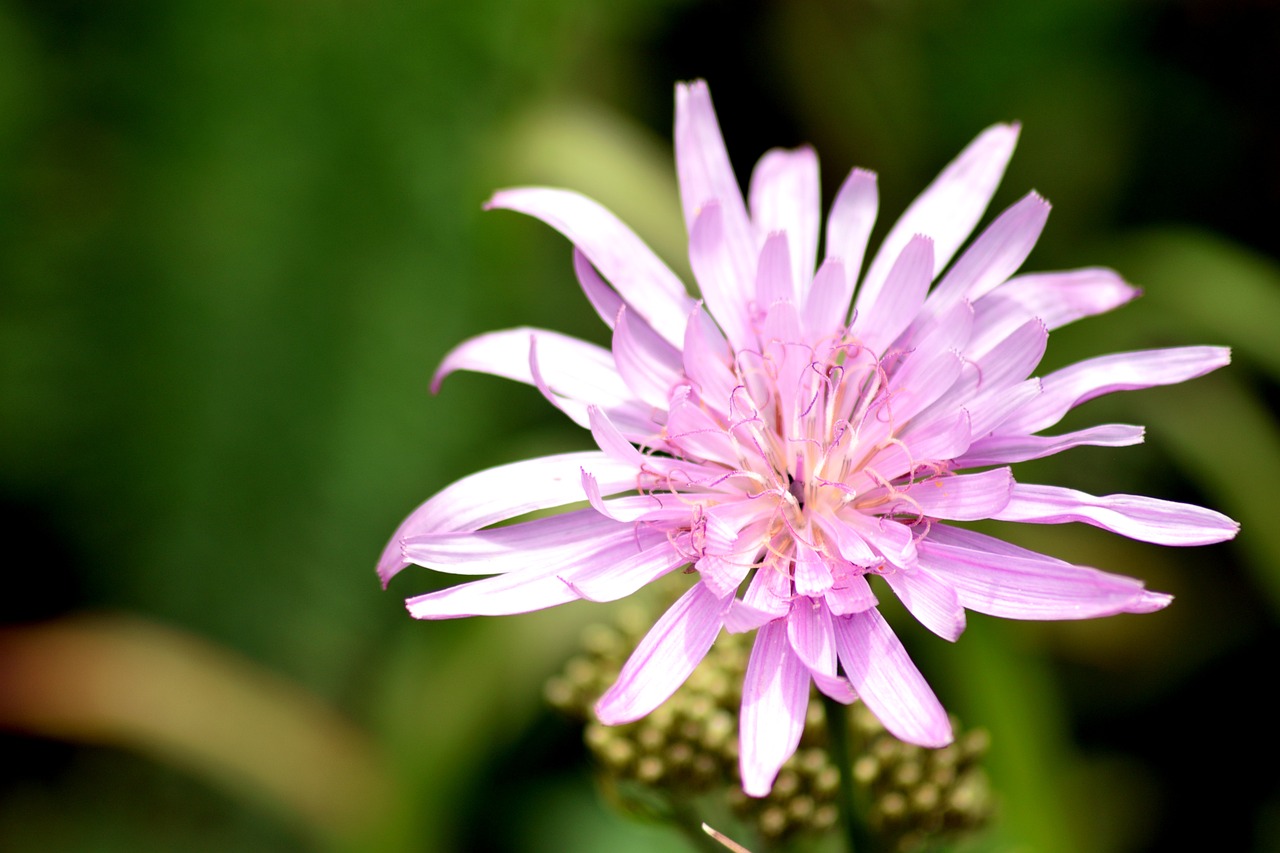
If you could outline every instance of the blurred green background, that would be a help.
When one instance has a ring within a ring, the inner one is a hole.
[[[954,648],[900,623],[906,642],[950,709],[992,733],[990,770],[1002,811],[978,850],[1280,849],[1280,790],[1267,673],[1274,673],[1280,593],[1276,379],[1280,374],[1280,279],[1275,212],[1280,201],[1280,116],[1275,109],[1279,7],[1248,0],[837,1],[574,0],[106,2],[0,2],[0,484],[9,584],[0,601],[0,849],[20,851],[570,851],[687,850],[674,834],[614,818],[596,797],[577,731],[542,705],[541,686],[604,608],[586,603],[514,619],[419,624],[405,616],[400,600],[442,581],[412,569],[382,593],[372,567],[393,526],[416,504],[464,473],[534,454],[587,447],[588,439],[529,389],[488,377],[456,376],[432,399],[427,380],[444,352],[471,333],[528,323],[606,341],[572,277],[568,244],[536,221],[479,209],[493,188],[543,182],[587,191],[632,223],[677,269],[685,268],[670,152],[673,82],[707,77],[741,177],[768,147],[812,142],[823,160],[825,201],[855,164],[881,173],[879,233],[967,140],[995,120],[1022,120],[1024,136],[993,211],[1034,187],[1056,204],[1030,269],[1113,265],[1147,292],[1135,305],[1054,334],[1047,366],[1122,348],[1200,343],[1233,345],[1233,367],[1190,385],[1096,401],[1072,422],[1146,422],[1148,444],[1123,451],[1086,449],[1020,469],[1027,480],[1204,502],[1244,522],[1236,544],[1183,551],[1142,546],[1089,529],[1017,531],[1020,540],[1067,558],[1142,577],[1178,600],[1160,614],[1065,625],[1013,624],[978,618]]]

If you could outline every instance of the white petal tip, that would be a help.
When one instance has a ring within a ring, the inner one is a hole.
[[[1144,591],[1141,595],[1126,612],[1141,614],[1154,612],[1163,609],[1171,603],[1174,597],[1170,594],[1148,591]]]

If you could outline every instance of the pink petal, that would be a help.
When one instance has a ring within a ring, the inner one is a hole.
[[[377,571],[385,584],[406,565],[401,550],[402,542],[413,537],[437,533],[468,532],[533,511],[582,500],[581,474],[585,470],[592,473],[604,494],[615,494],[635,488],[638,472],[633,466],[618,462],[599,452],[591,451],[536,458],[487,469],[455,482],[415,509],[399,527],[380,558]]]
[[[604,412],[590,404],[587,408],[590,431],[599,448],[611,458],[622,464],[632,466],[638,470],[646,464],[646,458],[623,435]]]
[[[605,602],[614,601],[630,595],[644,586],[689,563],[687,553],[676,548],[664,535],[661,545],[655,545],[622,560],[595,560],[594,565],[586,566],[561,578],[579,597],[592,602]]]
[[[798,280],[792,266],[788,235],[782,231],[769,232],[762,248],[757,266],[755,285],[755,303],[757,312],[763,315],[774,303],[784,300],[793,304],[800,304],[796,293]]]
[[[607,725],[616,725],[634,721],[646,715],[667,699],[688,677],[710,648],[719,633],[733,596],[716,597],[700,582],[689,589],[656,623],[629,658],[615,683],[595,705],[596,716]]]
[[[760,797],[768,794],[781,766],[797,749],[803,729],[808,705],[810,677],[808,670],[791,649],[784,620],[777,620],[760,627],[746,670],[740,719],[740,770],[744,792],[750,796]]]
[[[486,209],[500,208],[518,211],[538,218],[559,231],[573,243],[613,286],[627,303],[670,343],[677,346],[682,338],[685,321],[692,303],[682,282],[626,225],[601,205],[577,193],[558,189],[531,187],[510,189],[496,193],[486,205]]]
[[[683,350],[683,364],[686,377],[692,381],[699,398],[709,403],[717,413],[727,412],[730,399],[739,382],[731,367],[731,355],[726,340],[699,304],[690,315],[686,329]]]
[[[802,542],[795,543],[794,562],[794,579],[796,594],[803,596],[820,596],[831,588],[833,581],[832,574],[822,554]]]
[[[908,208],[887,235],[866,274],[856,303],[859,308],[873,300],[886,278],[890,268],[911,238],[917,234],[927,235],[935,241],[935,270],[942,270],[969,236],[984,212],[1000,181],[1015,146],[1019,131],[1018,125],[995,125],[985,131],[962,152]]]
[[[1007,280],[1022,264],[1030,253],[1046,223],[1050,208],[1049,203],[1033,191],[1001,214],[972,244],[943,278],[930,297],[931,308],[939,309],[958,299],[976,300]]]
[[[1137,540],[1172,546],[1189,546],[1215,543],[1233,538],[1239,530],[1238,523],[1218,512],[1201,507],[1143,496],[1119,494],[1100,497],[1061,487],[1018,483],[1008,505],[993,517],[1000,520],[1033,523],[1084,522]]]
[[[837,576],[835,584],[826,594],[825,600],[833,615],[840,616],[861,612],[877,605],[878,601],[863,574],[842,573]]]
[[[643,320],[630,314],[625,307],[619,310],[615,325],[612,346],[618,372],[636,397],[653,407],[661,409],[666,407],[671,390],[683,380],[680,352],[660,336]]]
[[[905,246],[889,271],[883,287],[878,293],[873,302],[860,296],[857,313],[852,326],[854,332],[873,353],[881,354],[907,328],[919,313],[934,273],[933,241],[924,235],[915,235]]]
[[[893,632],[875,608],[861,613],[834,618],[833,622],[839,659],[854,690],[885,727],[899,739],[927,747],[941,747],[953,741],[951,727],[945,711]]]
[[[484,334],[470,339],[448,353],[432,380],[432,391],[437,391],[445,378],[454,371],[467,370],[488,373],[532,385],[534,382],[529,363],[531,343],[536,340],[540,367],[553,390],[570,398],[606,405],[635,398],[618,374],[613,355],[603,348],[569,336],[538,328],[521,327]]]
[[[703,298],[710,313],[719,325],[735,351],[750,349],[754,340],[747,310],[754,282],[754,271],[741,269],[733,248],[726,237],[720,203],[712,201],[704,205],[692,229],[689,247],[691,265]]]
[[[883,510],[886,514],[899,514],[949,520],[980,520],[993,517],[1008,505],[1015,485],[1010,469],[1006,467],[980,473],[933,477],[916,483],[907,489],[902,499],[888,503]]]
[[[1088,268],[1073,271],[1029,274],[1010,279],[991,295],[1017,301],[1029,315],[1039,317],[1051,331],[1079,319],[1104,313],[1122,305],[1140,295],[1140,290],[1127,283],[1114,271],[1103,268]]]
[[[1204,375],[1229,363],[1231,354],[1228,348],[1208,346],[1183,347],[1113,354],[1090,359],[1062,369],[1042,378],[1042,395],[1008,418],[998,429],[1000,434],[1034,433],[1057,423],[1069,410],[1094,398],[1112,392],[1175,384]]]
[[[846,679],[837,676],[837,662],[831,613],[822,599],[798,598],[794,602],[787,620],[787,634],[792,650],[809,671],[815,683],[824,694],[844,704],[854,702],[857,697]]]
[[[741,601],[755,611],[772,614],[773,619],[784,616],[789,612],[793,596],[792,585],[789,569],[789,558],[772,550],[766,556],[764,563],[757,569]]]
[[[537,569],[550,566],[562,568],[607,547],[635,539],[638,529],[633,525],[612,520],[591,509],[583,509],[497,528],[459,533],[439,533],[408,537],[402,544],[404,558],[413,563],[456,574],[490,575],[522,569]]]
[[[1145,613],[1165,607],[1172,597],[1145,590],[1140,581],[1040,555],[981,534],[935,525],[919,547],[921,568],[955,590],[959,602],[968,609],[1003,618],[1030,620],[1075,620],[1127,613]]]
[[[827,224],[825,249],[827,259],[840,259],[848,277],[847,285],[850,296],[864,260],[868,239],[875,223],[878,207],[877,179],[875,173],[860,169],[854,169],[843,182],[832,205]]]
[[[904,605],[920,623],[939,636],[951,642],[956,641],[966,626],[965,612],[953,588],[926,571],[890,571],[881,575]]]
[[[849,311],[853,288],[842,262],[837,258],[828,258],[818,270],[803,306],[803,320],[808,340],[818,341],[833,335],[844,328]]]
[[[597,313],[609,328],[613,328],[617,314],[624,304],[622,298],[601,278],[582,251],[575,246],[573,253],[573,263],[575,274],[585,294]]]
[[[676,89],[675,146],[677,173],[686,225],[692,241],[695,225],[710,203],[721,207],[721,228],[732,278],[744,286],[753,279],[751,267],[758,248],[753,236],[744,201],[727,153],[706,83],[699,80],[686,84],[678,84]]]
[[[957,467],[963,468],[1014,463],[1048,456],[1079,446],[1095,446],[1118,447],[1138,444],[1143,441],[1144,429],[1140,426],[1117,424],[1097,426],[1058,436],[992,436],[975,441],[964,454],[955,461]]]
[[[592,587],[605,599],[615,592],[619,598],[642,585],[636,575],[655,577],[685,562],[660,531],[651,531],[640,537],[632,530],[630,535],[624,535],[580,557],[574,547],[567,548],[563,561],[541,559],[536,565],[407,599],[406,605],[412,617],[420,619],[444,619],[483,615],[505,615],[530,612],[584,598],[577,585],[604,574],[618,572],[615,583],[610,586],[608,578],[599,581]]]
[[[802,147],[794,150],[774,149],[767,152],[758,162],[751,177],[748,193],[751,219],[758,239],[775,232],[783,232],[787,235],[792,263],[791,276],[798,286],[793,300],[800,305],[815,270],[821,211],[818,159],[810,147]]]

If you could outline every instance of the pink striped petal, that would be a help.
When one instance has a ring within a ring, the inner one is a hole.
[[[625,664],[617,680],[595,705],[596,716],[607,725],[616,725],[634,721],[646,715],[665,701],[688,677],[705,656],[719,633],[733,597],[716,597],[699,582],[689,589],[654,625]]]
[[[514,210],[536,217],[556,229],[573,243],[613,286],[627,303],[670,343],[678,346],[683,335],[684,324],[692,303],[683,283],[634,232],[603,206],[574,192],[550,188],[530,187],[504,190],[495,194],[486,205],[486,209],[498,208]]]
[[[782,765],[797,749],[803,729],[808,705],[810,678],[808,670],[790,648],[785,621],[779,620],[764,625],[759,629],[746,670],[740,719],[740,771],[744,792],[750,796],[761,797],[768,794]]]
[[[1171,601],[1171,596],[1146,590],[1140,581],[1040,555],[981,534],[936,525],[919,547],[921,568],[955,590],[960,604],[969,609],[997,617],[1026,620],[1070,620],[1094,618],[1122,613],[1145,613],[1160,609]]]
[[[854,168],[843,182],[832,205],[827,224],[825,250],[827,259],[840,259],[848,276],[848,291],[851,295],[863,263],[869,237],[876,219],[878,207],[877,176],[873,172]]]
[[[1070,522],[1084,522],[1136,540],[1172,546],[1191,546],[1215,543],[1233,538],[1239,530],[1238,523],[1218,512],[1197,506],[1141,496],[1119,494],[1100,497],[1061,487],[1018,483],[1008,505],[992,517],[1000,520],[1052,524]]]
[[[583,509],[497,528],[461,533],[439,533],[408,537],[403,541],[402,550],[405,558],[412,563],[455,574],[486,575],[504,573],[525,568],[536,569],[548,566],[563,568],[604,548],[636,539],[637,527],[610,519],[591,509]]]
[[[884,506],[883,513],[951,520],[978,520],[990,518],[1008,506],[1015,485],[1010,468],[1005,467],[979,473],[932,477],[915,483],[905,491],[900,499],[892,500]],[[873,492],[866,496],[869,501],[876,497]]]
[[[818,158],[812,149],[806,146],[794,150],[774,149],[769,151],[758,161],[749,182],[748,196],[751,219],[758,241],[775,232],[785,232],[790,245],[791,278],[797,284],[792,300],[801,305],[815,270],[821,213]]]
[[[1016,144],[1019,131],[1018,125],[995,125],[985,131],[958,156],[908,208],[887,235],[869,268],[857,297],[858,310],[875,299],[892,265],[909,240],[916,234],[925,234],[935,240],[935,270],[941,270],[969,237],[993,196]]]
[[[718,324],[735,351],[749,350],[754,340],[748,310],[754,277],[753,270],[743,271],[733,255],[733,248],[726,238],[720,206],[716,201],[705,204],[693,227],[689,247],[691,265],[703,298],[710,313]]]
[[[568,549],[565,561],[543,561],[535,565],[407,599],[406,606],[412,616],[419,619],[445,619],[484,615],[506,615],[536,611],[583,598],[576,584],[618,570],[620,574],[616,585],[608,587],[606,579],[598,585],[599,591],[621,591],[633,584],[636,573],[665,573],[657,570],[658,565],[671,568],[684,562],[673,556],[674,548],[658,530],[642,536],[631,535],[605,544],[579,559],[577,565],[567,561],[574,549]]]
[[[613,328],[617,314],[624,304],[621,296],[608,285],[600,276],[582,251],[575,246],[573,253],[573,263],[575,274],[585,294],[597,313],[609,328]]]
[[[584,470],[592,473],[604,494],[615,494],[636,488],[638,472],[633,466],[613,460],[603,453],[591,451],[536,458],[487,469],[455,482],[415,509],[398,528],[379,559],[378,572],[384,585],[406,565],[401,549],[403,541],[413,537],[436,533],[469,532],[537,510],[562,505],[583,499],[581,476]]]
[[[882,354],[916,318],[923,303],[934,273],[933,241],[928,237],[916,234],[904,247],[889,272],[882,288],[873,302],[860,300],[857,313],[851,329],[873,353]]]
[[[833,581],[832,572],[822,554],[802,542],[797,541],[795,545],[794,558],[794,579],[796,594],[803,596],[820,596],[831,588]]]
[[[871,711],[890,732],[901,740],[927,747],[941,747],[953,741],[951,727],[945,711],[893,632],[875,608],[861,613],[834,618],[833,622],[839,659],[853,688]]]
[[[785,232],[775,231],[768,234],[761,251],[757,267],[755,283],[755,298],[756,314],[763,316],[773,304],[779,301],[785,301],[795,304],[800,304],[796,293],[798,280],[792,267],[788,236]]]
[[[532,385],[534,381],[529,362],[531,344],[536,341],[539,357],[539,367],[555,392],[572,398],[604,405],[623,402],[635,398],[619,375],[612,354],[600,347],[572,337],[543,329],[521,327],[485,334],[472,338],[455,348],[446,356],[432,380],[432,391],[437,392],[444,379],[454,371],[465,370],[488,373]]]
[[[630,595],[644,586],[689,563],[687,554],[679,550],[663,535],[662,542],[621,560],[597,560],[591,565],[566,575],[562,580],[582,599],[595,602],[611,602]]]
[[[939,636],[951,642],[955,642],[966,627],[965,611],[952,587],[926,571],[890,571],[881,575],[903,604],[920,623]]]
[[[758,247],[754,239],[744,200],[727,153],[706,83],[700,80],[677,85],[674,139],[677,173],[685,221],[692,241],[696,223],[711,203],[721,208],[721,227],[731,278],[745,285],[753,279],[751,267]]]
[[[1144,436],[1144,427],[1121,424],[1107,424],[1093,427],[1057,436],[992,436],[974,441],[964,454],[955,460],[956,466],[960,468],[1007,464],[1045,457],[1079,446],[1095,446],[1118,447],[1142,443]]]
[[[792,650],[809,671],[810,675],[821,692],[833,699],[844,704],[851,704],[857,697],[846,679],[837,675],[837,658],[834,641],[834,632],[831,613],[823,599],[797,598],[786,621],[788,638]]]
[[[612,347],[618,372],[635,397],[658,409],[665,409],[672,389],[683,380],[680,351],[667,342],[640,318],[632,315],[624,308],[620,309],[615,323]]]
[[[1101,395],[1119,391],[1134,390],[1180,383],[1203,375],[1230,363],[1230,350],[1223,347],[1193,346],[1113,354],[1090,359],[1059,370],[1042,379],[1043,394],[1008,418],[998,429],[1000,434],[1034,433],[1056,424],[1071,409]]]
[[[690,315],[686,329],[683,350],[683,363],[685,376],[691,380],[699,398],[706,401],[718,412],[727,411],[729,401],[739,382],[731,367],[732,355],[724,337],[700,305]]]
[[[930,307],[936,310],[960,299],[975,301],[1004,282],[1020,267],[1030,253],[1046,223],[1050,208],[1049,203],[1033,191],[1004,212],[975,240],[941,281],[930,297]]]
[[[1110,311],[1134,299],[1141,293],[1139,289],[1127,283],[1113,270],[1102,268],[1088,268],[1080,270],[1022,275],[1010,279],[991,294],[1018,302],[1029,315],[1040,318],[1051,331],[1076,320]]]
[[[828,258],[819,269],[814,278],[803,306],[803,319],[808,341],[820,341],[834,335],[845,327],[850,308],[853,286],[840,259]]]
[[[878,601],[863,574],[851,573],[839,573],[831,590],[826,593],[825,600],[833,615],[840,616],[861,612],[877,605]]]

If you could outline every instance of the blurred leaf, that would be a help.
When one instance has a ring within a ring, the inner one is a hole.
[[[176,765],[226,787],[231,792],[277,808],[318,836],[332,839],[359,837],[378,825],[392,793],[390,781],[370,739],[312,695],[249,662],[175,629],[127,616],[81,616],[38,625],[5,628],[0,637],[0,726],[45,736],[127,748]]]

